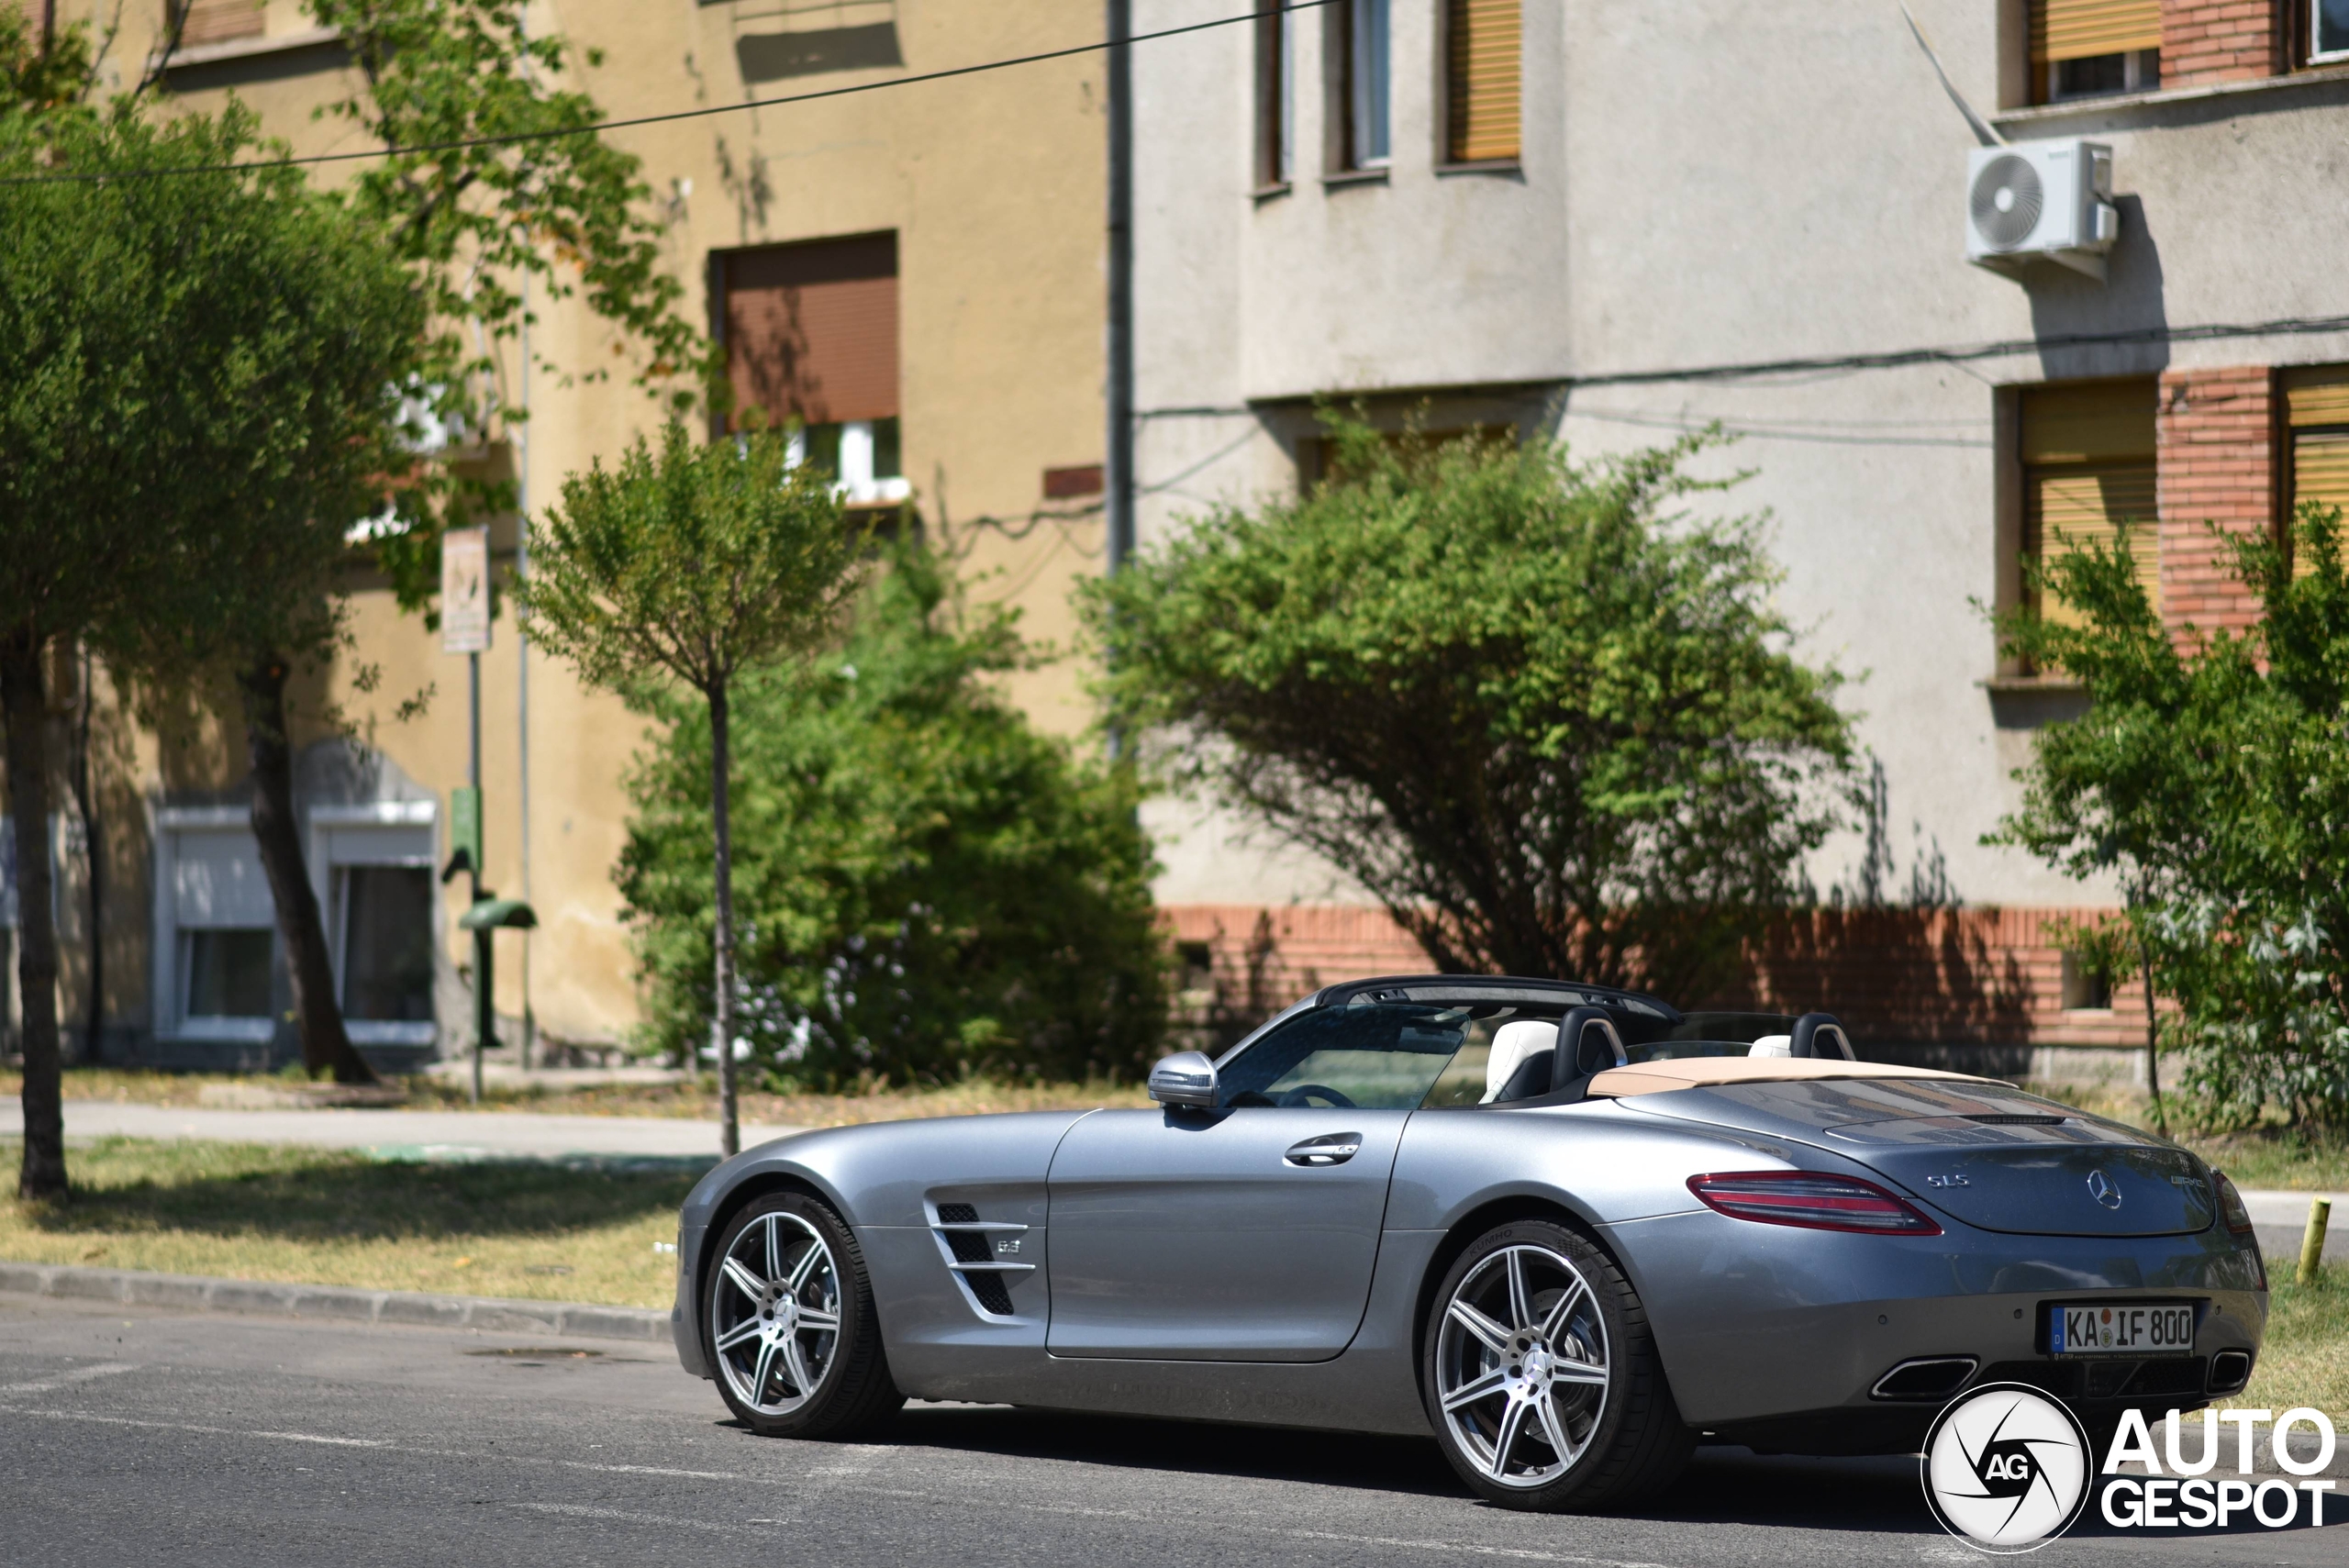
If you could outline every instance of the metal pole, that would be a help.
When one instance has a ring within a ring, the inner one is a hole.
[[[529,416],[531,370],[529,341],[529,273],[524,270],[520,285],[522,314],[519,333],[519,406],[524,417],[514,428],[518,478],[518,582],[528,579],[530,536]],[[519,846],[521,897],[525,903],[532,902],[529,671],[529,642],[527,618],[517,612]],[[532,1063],[535,1042],[535,1022],[530,992],[530,934],[526,929],[521,933],[522,1039],[520,1065],[527,1073]]]
[[[474,931],[474,1030],[471,1100],[478,1105],[483,1092],[484,1051],[495,1018],[490,968],[490,932],[484,928]],[[469,714],[469,784],[474,794],[477,812],[485,815],[481,806],[482,771],[480,653],[468,653]],[[486,855],[476,856],[469,873],[472,902],[477,906],[483,897],[481,860]],[[485,821],[480,827],[480,840],[485,845]]]
[[[1133,161],[1131,0],[1107,0],[1107,37],[1112,46],[1107,57],[1108,157],[1107,323],[1105,500],[1108,572],[1114,576],[1130,557],[1134,547],[1134,467]]]

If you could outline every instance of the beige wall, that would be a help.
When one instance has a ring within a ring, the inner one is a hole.
[[[1097,499],[1044,504],[1042,470],[1101,461],[1104,161],[1099,61],[1085,57],[954,81],[615,132],[610,141],[638,155],[667,223],[667,261],[688,292],[682,310],[698,325],[708,319],[704,281],[711,250],[888,229],[898,234],[903,458],[923,527],[963,556],[974,597],[1013,602],[1030,636],[1064,647],[1072,638],[1069,590],[1104,551]],[[611,116],[630,117],[847,85],[1095,40],[1102,24],[1094,0],[879,0],[786,15],[761,0],[570,0],[531,6],[530,24],[605,55],[576,77]],[[543,923],[531,940],[531,1002],[544,1034],[596,1042],[623,1036],[637,1014],[633,968],[611,874],[626,833],[622,775],[644,736],[642,722],[534,652],[529,669],[530,893]],[[329,673],[299,717],[306,740],[328,734],[328,709],[443,804],[466,774],[465,666],[377,587],[351,595],[352,656]],[[565,373],[533,376],[527,446],[529,503],[541,509],[557,498],[562,479],[654,427],[654,406],[626,380],[631,356],[575,301],[544,306],[532,348]],[[311,114],[355,83],[333,47],[300,41],[310,25],[294,0],[269,0],[264,40],[215,50],[169,80],[184,104],[209,110],[233,93],[261,115],[265,130],[309,154],[366,146],[350,123]],[[488,883],[503,895],[522,892],[517,628],[502,615],[482,675]],[[776,39],[785,25],[891,28],[903,65],[745,79],[743,63],[828,39]],[[148,744],[133,771],[150,799],[229,788],[242,773],[240,748],[215,742],[166,769]],[[1045,728],[1074,733],[1087,722],[1081,661],[1069,659],[1011,682],[1015,696]],[[110,61],[116,81],[135,81],[161,3],[132,0]],[[522,1011],[519,938],[500,937],[497,1006],[509,1017]],[[469,963],[454,888],[444,909],[450,962]],[[500,371],[508,396],[519,391],[520,361],[508,345]],[[147,905],[124,899],[111,918],[146,922]],[[372,664],[381,674],[373,693],[359,690],[352,671]],[[398,705],[429,689],[423,714],[402,720]]]

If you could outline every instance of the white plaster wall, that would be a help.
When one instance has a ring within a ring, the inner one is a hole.
[[[2009,773],[2029,755],[2029,714],[1983,689],[1997,662],[1982,606],[1998,595],[2000,459],[1994,432],[1999,386],[2186,366],[2349,361],[2349,336],[2298,336],[2053,349],[1963,363],[1641,384],[1607,384],[1617,373],[2349,312],[2349,83],[2322,83],[2002,116],[2009,137],[2092,136],[2113,146],[2124,233],[2105,284],[2051,269],[2022,284],[1963,261],[1966,129],[1890,3],[1528,0],[1523,178],[1436,174],[1434,0],[1395,0],[1394,166],[1387,184],[1321,187],[1319,17],[1298,18],[1297,180],[1286,196],[1251,198],[1252,40],[1243,28],[1201,35],[1138,58],[1141,471],[1145,541],[1201,507],[1295,483],[1270,402],[1308,394],[1575,380],[1560,429],[1585,454],[1651,443],[1719,418],[1741,438],[1705,463],[1753,477],[1708,507],[1770,513],[1785,609],[1803,629],[1804,651],[1858,676],[1848,701],[1887,775],[1896,894],[1918,859],[1937,852],[1966,903],[2066,904],[2108,897],[1977,840],[2018,798]],[[1174,902],[1330,897],[1327,871],[1235,845],[1230,823],[1170,808],[1161,896]],[[1958,85],[1986,113],[1998,104],[1998,6],[1973,0],[1912,0]],[[1207,17],[1216,0],[1156,0],[1137,27]],[[1847,875],[1859,850],[1850,838],[1829,846],[1810,869],[1823,887]]]

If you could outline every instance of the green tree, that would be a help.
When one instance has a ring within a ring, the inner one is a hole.
[[[8,770],[18,855],[28,1133],[21,1188],[33,1195],[61,1194],[65,1179],[57,1112],[56,956],[45,857],[50,772],[45,662],[53,648],[85,639],[119,669],[169,682],[258,645],[317,648],[331,635],[332,616],[315,607],[340,560],[347,523],[381,506],[388,481],[402,466],[397,383],[416,364],[423,304],[370,226],[282,170],[0,185],[0,706],[7,713]],[[250,116],[187,117],[158,128],[128,106],[102,116],[76,111],[0,121],[0,174],[207,167],[235,161],[256,147]],[[272,840],[293,839],[290,797],[272,794],[256,767],[255,826],[273,884],[284,868]],[[332,1005],[330,981],[296,964],[295,982]],[[305,879],[297,890],[317,926]]]
[[[851,592],[862,545],[827,481],[807,465],[792,465],[784,436],[769,431],[701,447],[673,419],[656,454],[640,438],[608,473],[600,462],[565,481],[561,504],[544,517],[524,599],[537,633],[551,651],[573,661],[585,683],[640,697],[671,682],[698,695],[707,712],[713,865],[712,984],[719,1072],[723,1148],[729,1156],[739,1149],[734,910],[733,906],[729,705],[733,684],[744,673],[813,648],[831,633]]]
[[[1797,891],[1800,856],[1824,840],[1850,760],[1846,721],[1833,705],[1839,677],[1796,660],[1754,521],[1701,522],[1669,510],[1699,485],[1681,471],[1695,441],[1585,466],[1549,442],[1386,440],[1360,422],[1330,417],[1335,475],[1300,498],[1210,513],[1115,579],[1086,584],[1085,614],[1109,656],[1109,710],[1183,786],[1214,793],[1284,839],[1318,853],[1381,901],[1442,969],[1561,975],[1691,994],[1723,977],[1761,915]]]
[[[2063,599],[2076,614],[2059,620],[2025,608],[1999,622],[2008,650],[2040,669],[2061,669],[2081,681],[2091,704],[2086,716],[2042,729],[2028,766],[2018,772],[2024,801],[1986,841],[2021,846],[2071,876],[2118,878],[2129,905],[2103,942],[2109,956],[2134,949],[2174,1012],[2163,1033],[2185,1058],[2184,1102],[2210,1122],[2250,1122],[2273,1105],[2305,1125],[2349,1126],[2349,577],[2343,574],[2339,513],[2313,504],[2300,508],[2290,550],[2266,536],[2222,535],[2238,578],[2254,591],[2264,617],[2250,628],[2174,631],[2164,625],[2135,575],[2125,543],[2068,550],[2034,576],[2041,594]]]
[[[1067,742],[1039,734],[996,688],[1001,674],[1034,663],[1008,608],[967,606],[949,565],[918,545],[896,548],[865,592],[842,645],[741,683],[731,733],[740,773],[733,861],[745,1015],[738,1027],[775,1079],[826,1087],[863,1077],[936,1082],[979,1071],[1051,1078],[1139,1074],[1155,1053],[1165,1022],[1164,944],[1150,897],[1151,848],[1136,819],[1133,771],[1079,761]],[[712,934],[707,724],[701,715],[673,702],[670,730],[631,779],[637,809],[619,874],[651,985],[651,1038],[683,1053],[708,1038]]]

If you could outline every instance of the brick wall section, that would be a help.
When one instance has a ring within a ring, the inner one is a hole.
[[[2203,628],[2248,626],[2258,618],[2258,601],[2234,575],[2231,552],[2206,528],[2208,521],[2233,533],[2273,530],[2277,510],[2277,442],[2273,375],[2266,366],[2166,372],[2161,376],[2157,418],[2158,494],[2163,614],[2174,631],[2189,622]]]
[[[2164,88],[2181,88],[2268,77],[2285,69],[2281,9],[2283,4],[2305,4],[2305,0],[2163,0],[2161,83]]]
[[[1702,1006],[1794,1013],[1820,1009],[1835,1012],[1865,1040],[2098,1046],[2141,1046],[2145,1033],[2142,984],[2116,984],[2110,1010],[2067,1011],[2062,1007],[2062,954],[2055,937],[2061,919],[2093,920],[2099,909],[1948,909],[1790,912],[1757,943],[1742,983]],[[1195,1024],[1213,1024],[1226,1038],[1322,985],[1384,973],[1425,973],[1429,962],[1420,949],[1381,908],[1342,906],[1189,905],[1163,906],[1161,916],[1176,941],[1208,944],[1211,957],[1211,995],[1193,994],[1186,1005]]]

